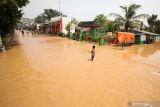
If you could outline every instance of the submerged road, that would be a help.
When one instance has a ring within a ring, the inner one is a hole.
[[[106,46],[96,46],[96,56],[93,62],[89,61],[90,57],[90,53],[87,51],[90,51],[93,44],[85,42],[80,42],[58,37],[43,37],[45,36],[38,37],[26,36],[22,36],[17,32],[20,43],[4,53],[0,52],[0,107],[127,107],[129,102],[134,101],[160,101],[160,43],[157,43],[149,45],[142,45],[125,47],[124,50],[120,50],[122,47]]]

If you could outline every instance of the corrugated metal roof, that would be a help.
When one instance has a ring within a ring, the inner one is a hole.
[[[133,30],[139,33],[142,33],[146,35],[158,36],[159,34],[154,33],[146,31],[145,31]]]

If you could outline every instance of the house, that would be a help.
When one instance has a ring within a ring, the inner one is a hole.
[[[52,20],[47,22],[48,26],[48,32],[52,34],[62,33],[66,35],[68,32],[66,29],[67,24],[71,21],[71,18],[67,17],[60,16],[56,17],[55,17],[51,19]],[[74,33],[75,31],[75,26],[72,26],[71,31],[70,32]]]
[[[160,33],[157,37],[156,35],[156,40],[154,41],[159,42],[160,42]]]
[[[48,34],[49,30],[48,32],[48,23],[45,23],[40,26],[39,27],[39,31],[44,34]]]
[[[101,26],[99,25],[94,21],[85,21],[83,22],[79,22],[78,27],[80,27],[85,33],[90,35],[92,38],[92,39],[96,39],[97,37],[98,29],[97,28]]]
[[[30,26],[33,26],[31,25],[35,23],[34,19],[26,18],[22,18],[21,21],[22,22],[18,24],[18,28],[28,29],[26,30],[28,30]]]
[[[21,21],[22,23],[29,26],[30,25],[34,23],[35,22],[34,19],[26,18],[22,18]]]
[[[31,30],[35,32],[39,32],[40,28],[40,26],[43,24],[35,23],[31,25],[30,28]]]
[[[160,36],[157,34],[146,31],[133,30],[132,32],[135,34],[135,43],[138,44],[148,44],[152,43],[156,41],[157,36]]]

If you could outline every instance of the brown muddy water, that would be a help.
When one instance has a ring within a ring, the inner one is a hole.
[[[7,51],[4,53],[0,52],[0,107],[127,107],[128,103],[132,101],[160,101],[160,43],[156,43],[148,45],[137,45],[126,47],[121,51],[121,47],[107,46],[96,46],[96,56],[94,62],[89,61],[90,57],[90,53],[87,51],[90,51],[92,44],[85,42],[79,42],[58,37],[35,37],[27,36],[23,37],[19,35],[20,44]]]

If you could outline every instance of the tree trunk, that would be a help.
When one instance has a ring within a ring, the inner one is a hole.
[[[129,22],[128,20],[125,24],[125,31],[128,32],[129,26]]]
[[[125,31],[128,32],[128,26],[125,26]]]
[[[9,49],[11,46],[13,42],[11,41],[13,40],[11,35],[10,34],[6,34],[2,39],[2,42],[5,47],[5,49]]]

